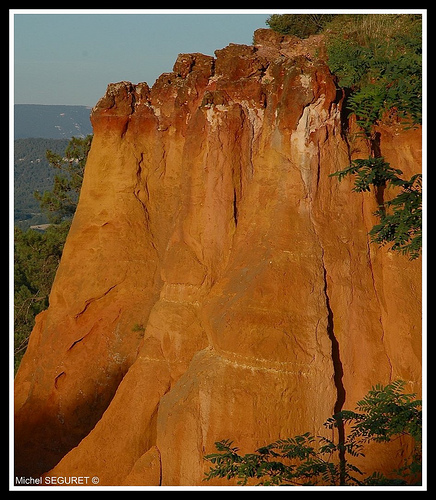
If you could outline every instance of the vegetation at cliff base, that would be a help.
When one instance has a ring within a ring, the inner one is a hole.
[[[314,436],[308,432],[291,438],[281,439],[257,449],[254,453],[240,455],[238,448],[233,446],[231,440],[223,440],[215,444],[218,453],[206,455],[205,460],[211,463],[211,467],[205,475],[205,480],[209,481],[215,478],[237,479],[238,484],[245,485],[254,483],[259,486],[309,486],[316,485],[339,486],[395,486],[420,484],[422,456],[422,402],[416,399],[416,394],[404,394],[405,381],[397,380],[385,386],[379,385],[373,387],[363,399],[357,403],[355,411],[344,410],[330,417],[323,425],[328,429],[347,428],[343,438],[335,440],[322,436]],[[365,446],[371,443],[382,447],[384,443],[406,437],[413,445],[412,451],[404,460],[400,468],[386,475],[378,471],[363,471],[351,461],[364,456]]]
[[[64,245],[76,207],[83,177],[83,171],[92,140],[92,135],[82,139],[72,137],[63,155],[47,150],[47,158],[50,164],[58,173],[54,178],[53,190],[35,194],[40,204],[41,210],[47,214],[50,224],[44,232],[29,229],[25,231],[17,227],[14,228],[14,367],[16,371],[25,352],[31,332],[35,322],[36,315],[47,308],[49,295],[62,254]]]
[[[70,223],[66,221],[56,226],[52,225],[42,232],[31,229],[24,231],[16,227],[14,231],[14,366],[16,371],[27,347],[29,337],[34,325],[36,315],[48,308],[48,299],[54,278],[61,258],[65,240],[69,229]]]

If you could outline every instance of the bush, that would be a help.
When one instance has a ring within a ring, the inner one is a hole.
[[[14,367],[16,371],[27,348],[28,340],[34,325],[36,315],[48,307],[48,300],[51,288],[61,257],[65,241],[69,228],[69,222],[65,222],[57,226],[49,226],[46,231],[40,232],[30,229],[25,232],[15,227],[14,238]]]
[[[243,456],[239,455],[237,447],[233,447],[231,441],[225,440],[215,443],[218,452],[204,457],[213,465],[204,477],[206,481],[216,478],[239,479],[238,484],[246,485],[249,480],[258,480],[257,485],[299,485],[361,486],[366,485],[402,485],[419,484],[421,469],[422,413],[420,400],[416,400],[415,394],[403,394],[404,381],[396,381],[384,387],[380,385],[373,387],[363,399],[357,403],[356,411],[342,411],[328,419],[324,424],[327,429],[342,428],[346,425],[351,427],[347,436],[343,431],[337,434],[345,436],[337,442],[321,436],[316,437],[308,433],[290,438],[278,440]],[[366,476],[359,468],[350,462],[348,456],[355,457],[364,456],[364,445],[370,442],[381,443],[406,435],[414,441],[413,453],[405,459],[401,468],[392,472],[388,477],[377,470]]]
[[[282,14],[284,15],[273,14],[267,19],[266,24],[269,25],[271,29],[282,34],[293,35],[302,38],[306,38],[311,35],[319,33],[323,29],[325,25],[333,19],[336,15],[324,14]]]
[[[407,121],[409,126],[421,123],[422,75],[422,21],[419,15],[362,14],[338,16],[330,25],[330,30],[327,36],[328,63],[332,72],[338,76],[340,85],[349,90],[348,108],[356,115],[360,125],[369,134],[373,125],[380,119],[385,111],[395,108],[401,118]]]
[[[385,111],[395,108],[401,118],[407,120],[409,127],[421,123],[422,75],[422,16],[417,14],[285,14],[281,15],[275,14],[268,18],[266,22],[274,31],[303,38],[319,33],[325,33],[329,67],[339,80],[339,85],[347,90],[348,97],[348,109],[357,116],[358,122],[369,135],[373,125],[380,119]]]

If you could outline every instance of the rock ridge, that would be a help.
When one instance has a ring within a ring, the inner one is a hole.
[[[372,193],[353,194],[351,180],[339,183],[328,175],[347,166],[353,158],[369,156],[370,150],[351,119],[344,134],[343,93],[327,66],[322,35],[302,40],[261,29],[255,32],[253,46],[231,44],[215,52],[215,57],[196,53],[179,55],[171,73],[163,73],[150,88],[146,83],[118,82],[110,85],[91,113],[94,136],[86,167],[81,195],[52,291],[48,310],[39,315],[15,382],[15,475],[98,476],[100,485],[201,485],[207,465],[202,456],[214,452],[214,442],[230,438],[246,453],[277,439],[305,432],[323,434],[325,420],[345,405],[351,408],[373,385],[403,378],[414,393],[420,391],[421,375],[420,263],[369,244],[368,235],[378,203]],[[421,130],[404,130],[386,122],[379,127],[381,153],[408,176],[416,173],[421,161]],[[361,467],[393,470],[400,458],[392,449],[381,456],[367,455]]]

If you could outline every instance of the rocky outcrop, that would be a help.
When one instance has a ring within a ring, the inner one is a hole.
[[[161,75],[153,86],[123,82],[111,84],[92,112],[94,137],[77,210],[51,294],[49,309],[39,316],[16,380],[15,475],[99,476],[100,485],[200,485],[207,466],[202,456],[213,451],[216,440],[232,439],[245,453],[274,440],[308,431],[322,435],[324,421],[341,407],[351,408],[375,384],[401,378],[407,381],[409,390],[419,392],[421,377],[420,262],[372,245],[368,237],[377,203],[372,193],[351,193],[352,179],[339,183],[328,174],[346,167],[352,158],[369,156],[367,143],[353,133],[354,123],[347,123],[348,135],[344,134],[343,94],[322,57],[322,38],[301,40],[258,29],[253,46],[232,45],[216,51],[216,58],[199,54],[180,54],[171,73]],[[380,148],[386,159],[410,176],[420,167],[421,130],[403,130],[395,123],[380,125]],[[393,451],[367,457],[364,467],[395,468],[398,455]]]

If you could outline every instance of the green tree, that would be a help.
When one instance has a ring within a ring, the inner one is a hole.
[[[422,113],[422,20],[420,15],[386,14],[360,14],[336,18],[330,25],[331,32],[327,41],[329,66],[348,96],[345,106],[354,114],[368,141],[371,155],[368,159],[354,160],[348,168],[334,173],[340,180],[347,175],[355,175],[354,192],[370,191],[372,185],[380,208],[375,213],[379,220],[369,233],[372,241],[381,245],[390,244],[392,250],[407,254],[412,260],[420,256],[422,244],[422,174],[416,174],[409,180],[402,179],[400,170],[391,167],[381,156],[375,126],[380,122],[387,111],[395,112],[402,119],[404,128],[413,127],[421,123]],[[384,189],[390,185],[400,188],[399,194],[390,201],[384,201],[383,196]]]
[[[73,137],[70,141],[63,156],[48,150],[46,156],[51,166],[60,172],[54,179],[53,189],[42,194],[35,192],[35,197],[40,203],[41,210],[47,213],[50,222],[56,224],[71,219],[75,212],[83,179],[83,175],[87,157],[92,143],[92,135],[89,135],[83,139]]]
[[[334,415],[325,422],[325,428],[332,429],[345,425],[350,429],[342,441],[337,442],[322,436],[316,437],[308,433],[285,439],[278,440],[258,449],[253,453],[239,455],[237,447],[233,447],[231,441],[225,440],[215,443],[218,453],[206,455],[204,459],[211,463],[211,467],[205,475],[206,482],[214,478],[238,479],[238,484],[246,485],[250,481],[257,481],[257,485],[267,486],[272,485],[328,485],[332,486],[345,485],[353,486],[372,485],[398,485],[419,484],[421,471],[422,413],[422,402],[416,399],[416,394],[403,394],[405,383],[401,381],[396,381],[384,387],[380,385],[373,387],[363,399],[357,403],[356,411],[342,411]],[[370,442],[382,444],[401,436],[408,436],[414,442],[413,453],[405,459],[401,469],[392,471],[388,478],[377,470],[366,474],[350,461],[354,458],[364,456],[364,446]]]

